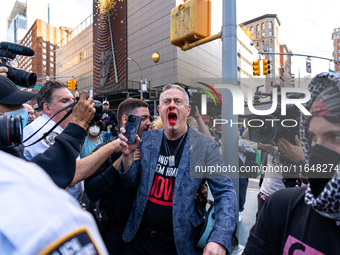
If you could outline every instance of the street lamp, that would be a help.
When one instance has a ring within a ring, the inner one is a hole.
[[[143,96],[143,84],[142,73],[141,69],[139,65],[134,59],[128,58],[127,59],[127,60],[132,61],[137,64],[138,67],[140,72],[140,78],[141,76],[140,81],[141,86],[140,93],[140,97],[142,100]]]

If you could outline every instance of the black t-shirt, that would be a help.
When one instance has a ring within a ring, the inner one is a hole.
[[[262,254],[260,255],[271,254],[276,255],[281,254],[285,255],[296,254],[320,255],[325,254],[329,255],[334,254],[340,254],[340,226],[336,226],[336,221],[322,216],[304,202],[304,196],[306,187],[295,188],[283,189],[276,192],[267,199],[261,212],[258,221],[251,230],[244,252],[245,255],[252,254],[250,255]]]
[[[176,140],[171,141],[163,137],[160,153],[158,157],[157,165],[152,186],[142,221],[142,227],[151,229],[161,233],[173,233],[172,216],[173,194],[174,193],[175,181],[177,174],[180,160],[184,146],[187,133],[183,136]],[[173,155],[178,145],[181,144],[175,156],[175,165],[171,166],[169,158],[165,148],[164,139],[166,139],[171,155]],[[182,143],[180,143],[182,139]]]

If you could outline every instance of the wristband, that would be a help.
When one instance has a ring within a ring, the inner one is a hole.
[[[196,120],[200,117],[202,116],[200,115],[199,114],[196,118],[194,115],[194,117]]]

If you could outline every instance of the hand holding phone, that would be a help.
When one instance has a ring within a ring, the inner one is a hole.
[[[127,142],[131,144],[134,144],[135,142],[135,137],[138,133],[141,121],[141,117],[137,115],[131,114],[129,114],[127,120],[125,127],[126,133],[125,131],[124,135],[128,140]]]

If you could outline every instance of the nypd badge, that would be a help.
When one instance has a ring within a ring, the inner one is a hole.
[[[53,145],[55,141],[55,137],[59,135],[59,133],[54,131],[53,131],[43,139],[45,143],[49,146],[52,146]],[[44,135],[47,133],[42,134]]]

